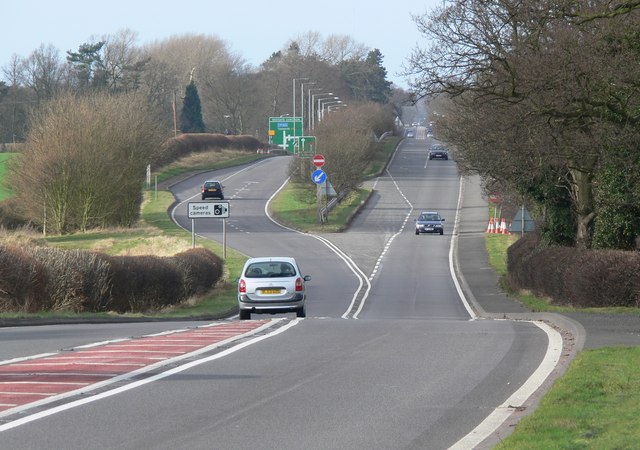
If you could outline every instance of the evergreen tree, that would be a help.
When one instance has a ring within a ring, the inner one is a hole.
[[[87,43],[80,45],[78,52],[67,51],[67,60],[73,68],[78,82],[78,88],[81,90],[87,90],[91,88],[99,89],[106,87],[106,74],[102,54],[105,43],[104,40],[93,44]]]
[[[362,101],[371,101],[379,103],[386,103],[391,94],[391,83],[386,80],[387,72],[382,63],[383,58],[381,53],[377,48],[368,53],[366,59],[354,58],[344,61],[339,64],[343,76],[355,98]]]
[[[186,88],[182,111],[180,116],[181,130],[184,133],[205,133],[205,127],[202,116],[201,104],[197,88],[193,79],[193,77]]]

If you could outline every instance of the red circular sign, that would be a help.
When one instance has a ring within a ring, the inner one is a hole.
[[[313,158],[313,162],[314,166],[318,167],[322,167],[324,165],[325,161],[324,156],[320,154],[316,154]]]

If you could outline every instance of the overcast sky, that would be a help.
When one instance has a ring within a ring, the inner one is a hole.
[[[91,2],[76,0],[9,0],[3,2],[0,29],[0,67],[6,67],[12,55],[27,57],[42,44],[56,47],[64,59],[67,50],[77,50],[80,45],[105,35],[112,35],[126,28],[138,33],[139,45],[187,33],[213,35],[225,41],[230,49],[254,66],[258,66],[274,52],[282,49],[289,40],[308,31],[319,32],[324,39],[332,34],[347,35],[370,49],[378,48],[381,52],[389,80],[405,89],[409,85],[399,74],[415,46],[426,47],[427,43],[412,19],[411,15],[423,15],[437,5],[441,5],[443,0],[322,0],[314,2],[290,0],[191,0],[169,2],[165,0],[112,0],[100,2]]]

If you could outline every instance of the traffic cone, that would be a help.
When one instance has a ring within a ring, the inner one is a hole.
[[[495,217],[497,218],[494,218],[494,226],[492,232],[493,234],[497,234],[501,231],[500,230],[499,218]]]
[[[509,235],[511,234],[508,227],[507,228],[506,219],[502,219],[502,223],[501,226],[502,230],[502,234]]]
[[[487,233],[494,233],[494,224],[493,219],[494,218],[490,217],[486,232]]]

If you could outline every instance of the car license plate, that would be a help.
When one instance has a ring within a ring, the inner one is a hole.
[[[218,190],[214,188],[211,188],[207,190],[210,192],[215,192]]]
[[[427,227],[426,230],[429,231],[433,231],[433,227]]]
[[[264,294],[280,294],[281,290],[279,289],[263,289],[260,291]]]

